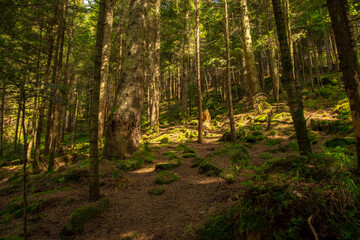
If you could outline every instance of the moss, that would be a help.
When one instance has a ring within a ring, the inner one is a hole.
[[[325,142],[325,146],[330,148],[341,147],[349,147],[347,146],[355,144],[355,139],[343,138],[334,138]]]
[[[255,130],[254,132],[246,137],[246,141],[250,143],[255,143],[263,140],[267,138],[267,137],[260,132],[261,131]]]
[[[74,210],[69,221],[67,222],[65,226],[62,230],[60,234],[61,237],[65,237],[68,236],[73,235],[80,232],[83,227],[85,223],[92,219],[94,217],[101,214],[102,212],[108,208],[109,201],[108,198],[104,198],[96,202],[88,204]]]
[[[274,136],[278,135],[278,131],[274,129],[270,131],[269,134],[270,136]]]
[[[180,166],[181,164],[181,160],[179,159],[175,159],[171,160],[167,162],[163,163],[159,163],[155,165],[155,169],[158,170],[168,170],[176,168]]]
[[[180,143],[176,148],[176,151],[182,151],[184,153],[194,153],[197,152],[193,149],[189,147],[185,144],[184,143]]]
[[[149,148],[147,149],[140,149],[133,154],[131,158],[132,159],[140,159],[145,162],[149,163],[153,163],[155,161],[156,157],[156,155],[152,153],[150,149]]]
[[[273,156],[269,153],[261,153],[259,156],[263,159],[271,159],[272,157]]]
[[[273,138],[269,139],[271,138],[265,140],[265,144],[269,146],[274,146],[279,144],[283,142],[283,139],[275,138]]]
[[[169,160],[171,160],[175,158],[179,158],[175,155],[177,153],[174,151],[167,151],[169,152],[165,152],[163,155],[169,158]]]
[[[133,159],[121,161],[119,165],[119,170],[126,171],[132,171],[138,169],[139,169],[143,166],[144,162],[144,160],[140,158],[136,159]]]
[[[337,105],[333,108],[332,113],[335,113],[341,116],[347,117],[348,115],[349,117],[351,112],[348,98],[346,98],[344,99],[339,101]]]
[[[267,122],[268,118],[268,115],[264,114],[265,115],[260,115],[256,117],[255,117],[254,121],[257,122],[258,122],[262,123]]]
[[[55,183],[53,184],[60,183],[77,182],[81,180],[86,179],[89,177],[89,171],[86,169],[75,169],[73,168],[64,173],[58,173],[53,176],[50,180],[50,182]]]
[[[179,178],[178,174],[168,171],[161,171],[157,176],[155,180],[155,183],[160,184],[168,184],[177,181]]]
[[[293,141],[291,142],[290,142],[288,146],[289,146],[290,150],[295,151],[299,151],[299,149],[297,141]]]
[[[165,189],[163,188],[154,187],[149,190],[149,194],[154,195],[160,195],[164,193]]]
[[[159,143],[161,144],[165,144],[169,143],[169,138],[167,137],[165,137],[161,139]]]

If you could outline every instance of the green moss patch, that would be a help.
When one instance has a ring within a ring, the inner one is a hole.
[[[96,216],[101,214],[102,212],[108,208],[109,201],[108,198],[104,198],[96,202],[85,205],[73,211],[73,212],[70,219],[62,230],[60,234],[61,237],[64,237],[73,235],[79,233],[82,229],[85,223],[89,221]]]
[[[160,184],[168,184],[177,181],[179,178],[178,174],[166,170],[161,172],[156,176],[155,183]]]
[[[163,188],[154,187],[149,190],[149,194],[154,195],[160,195],[164,193],[165,189]]]
[[[158,170],[168,170],[176,168],[180,166],[181,164],[181,160],[179,159],[172,159],[174,160],[170,160],[167,162],[163,163],[159,163],[155,165],[155,169]]]
[[[283,142],[285,140],[278,138],[269,138],[265,140],[265,144],[269,146],[274,146],[279,144]]]
[[[250,160],[250,156],[248,152],[242,145],[238,144],[231,144],[233,145],[226,146],[220,149],[215,151],[203,160],[197,160],[193,165],[199,165],[199,174],[205,174],[209,176],[215,175],[224,178],[228,182],[233,182],[238,174],[238,173],[243,166],[247,166]]]
[[[331,148],[342,147],[346,147],[350,145],[354,145],[355,144],[355,140],[354,139],[346,138],[334,138],[325,142],[325,146]]]

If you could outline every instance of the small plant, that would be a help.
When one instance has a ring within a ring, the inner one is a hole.
[[[178,174],[168,171],[161,171],[157,176],[155,180],[155,183],[160,184],[168,184],[177,181],[179,178]]]

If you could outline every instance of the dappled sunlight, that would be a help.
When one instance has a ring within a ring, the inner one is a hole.
[[[196,180],[193,182],[196,184],[204,185],[207,184],[222,183],[224,182],[224,179],[220,178],[216,178],[212,177],[211,179],[210,177],[208,178]]]
[[[139,174],[154,172],[155,171],[155,167],[150,167],[152,168],[143,168],[133,171],[132,172],[132,173]]]

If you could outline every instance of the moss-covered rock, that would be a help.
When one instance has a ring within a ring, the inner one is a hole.
[[[160,163],[156,164],[155,167],[156,170],[168,170],[176,168],[180,166],[181,164],[181,160],[179,159],[174,159],[172,160],[167,161],[169,162]]]
[[[140,149],[134,153],[131,158],[132,159],[140,159],[144,162],[151,163],[153,163],[156,158],[156,155],[153,153],[152,153],[150,149]]]
[[[265,115],[260,115],[256,117],[255,117],[254,121],[257,122],[258,122],[262,123],[267,122],[268,118],[268,115],[264,114]]]
[[[179,178],[178,174],[172,172],[165,170],[167,171],[163,171],[158,174],[155,180],[155,183],[160,184],[168,184],[177,181]]]
[[[195,153],[197,152],[193,149],[189,147],[185,144],[184,143],[180,143],[176,148],[176,151],[180,151],[178,152],[182,151],[184,153]]]
[[[140,169],[143,165],[144,164],[144,160],[140,158],[136,158],[138,159],[133,159],[125,160],[121,161],[119,165],[119,170],[126,171],[132,171],[138,169]]]
[[[163,188],[154,187],[149,190],[149,194],[154,195],[160,195],[164,193],[165,189]]]
[[[101,214],[102,212],[108,208],[109,201],[108,198],[104,198],[96,202],[85,205],[74,210],[69,221],[67,222],[65,226],[62,230],[60,234],[61,237],[64,237],[73,235],[79,233],[82,229],[85,223],[89,221],[94,217]]]
[[[314,118],[310,120],[310,129],[316,131],[323,131],[329,133],[346,133],[350,132],[352,128],[352,124],[350,122],[342,120],[326,119],[316,118]]]

